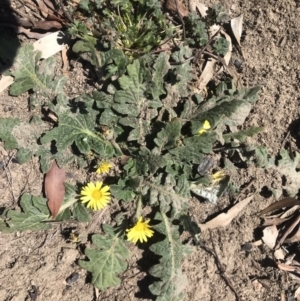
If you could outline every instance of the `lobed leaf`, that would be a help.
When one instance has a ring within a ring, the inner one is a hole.
[[[18,231],[24,231],[31,230],[36,231],[50,229],[51,225],[48,223],[42,223],[48,220],[50,214],[47,205],[47,201],[45,198],[32,196],[28,194],[23,194],[20,201],[20,206],[23,211],[19,212],[15,210],[8,210],[6,216],[8,218],[7,223],[13,232]]]
[[[159,224],[152,227],[157,231],[165,235],[165,239],[157,243],[153,244],[150,248],[154,253],[161,256],[159,264],[152,267],[148,272],[153,276],[160,279],[149,286],[151,293],[157,296],[157,301],[180,301],[184,299],[184,291],[188,283],[187,278],[182,272],[180,266],[183,259],[192,252],[191,247],[183,245],[182,244],[179,238],[179,227],[174,225],[170,219],[164,214],[158,212],[155,217],[155,220],[160,220]]]
[[[129,252],[122,239],[115,235],[112,227],[105,225],[103,229],[106,235],[102,235],[96,234],[92,236],[92,241],[96,248],[92,249],[87,248],[85,251],[85,255],[88,257],[89,261],[79,260],[79,266],[88,271],[92,273],[92,284],[100,290],[105,291],[107,288],[119,285],[121,281],[117,275],[125,271],[127,267],[127,261],[126,261],[129,256]]]
[[[41,142],[44,144],[55,140],[58,152],[63,152],[74,143],[82,154],[86,154],[92,151],[102,155],[104,157],[112,157],[114,150],[112,144],[106,140],[96,133],[96,112],[93,110],[89,110],[88,114],[84,114],[76,113],[62,114],[59,118],[59,123],[57,127],[48,132],[41,138]]]
[[[66,79],[64,76],[56,76],[54,80],[56,63],[54,57],[51,57],[40,62],[39,61],[41,57],[41,52],[37,51],[34,51],[33,45],[29,44],[22,46],[15,60],[16,67],[14,72],[12,74],[15,78],[15,82],[11,85],[10,92],[12,96],[17,96],[31,89],[35,92],[34,97],[31,97],[31,100],[36,100],[40,104],[44,103],[47,104],[51,102],[58,94],[62,92]]]

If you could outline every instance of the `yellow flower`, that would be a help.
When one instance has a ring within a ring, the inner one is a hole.
[[[208,131],[207,130],[211,129],[211,126],[209,121],[207,120],[205,120],[202,126],[198,132],[199,136],[200,135],[204,133]]]
[[[217,172],[213,174],[212,173],[213,183],[216,183],[222,181],[226,176],[225,172],[223,171],[219,171]]]
[[[86,208],[91,208],[94,210],[98,210],[102,209],[107,206],[107,205],[110,201],[110,193],[109,191],[110,187],[108,186],[101,186],[104,184],[101,182],[96,182],[96,184],[89,182],[81,191],[81,198],[82,203],[88,203]]]
[[[140,217],[134,227],[131,228],[126,230],[127,234],[127,241],[131,241],[134,243],[136,243],[139,239],[141,243],[142,242],[147,242],[148,238],[152,237],[154,233],[154,231],[150,229],[152,227],[148,225],[148,224],[150,220],[149,219],[144,221],[143,223],[142,218],[143,217]]]
[[[104,161],[103,163],[102,161],[96,171],[96,173],[100,174],[103,173],[107,173],[110,169],[112,166],[113,165],[109,162]]]

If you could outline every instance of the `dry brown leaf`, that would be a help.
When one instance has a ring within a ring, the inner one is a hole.
[[[264,215],[273,211],[287,207],[291,207],[296,205],[300,205],[300,200],[294,199],[296,198],[286,197],[288,198],[284,198],[274,203],[273,203],[269,206],[260,212],[259,215],[260,216]]]
[[[288,220],[290,218],[286,218],[272,217],[266,217],[262,218],[264,219],[262,227],[263,226],[268,226],[279,225]]]
[[[229,43],[229,47],[227,52],[224,56],[224,60],[225,60],[227,66],[228,66],[231,58],[232,50],[232,42],[230,36],[223,30],[219,31],[225,36],[225,38]]]
[[[55,8],[52,2],[50,1],[52,0],[44,0],[44,2],[47,6],[47,7],[53,11],[54,12],[55,12]]]
[[[207,13],[205,12],[209,9],[208,8],[205,4],[201,3],[197,0],[190,0],[189,3],[189,7],[190,11],[194,12],[198,12],[196,11],[198,10],[200,14],[203,18],[206,17]]]
[[[23,33],[24,34],[30,39],[40,39],[50,34],[48,33],[44,33],[32,32],[31,29],[28,29],[21,26],[14,26],[14,30],[15,30],[17,34]]]
[[[217,60],[215,59],[210,59],[206,64],[204,70],[203,70],[197,83],[197,88],[200,92],[204,90],[202,89],[205,89],[208,83],[212,78],[214,74],[215,66],[215,65],[217,62]]]
[[[42,54],[41,58],[45,59],[52,56],[63,49],[67,47],[67,45],[69,42],[69,40],[65,34],[59,31],[52,33],[37,41],[33,44],[34,46],[34,50],[38,50],[42,52]],[[63,43],[62,39],[64,39]],[[60,41],[59,43],[57,42]]]
[[[276,226],[274,225],[272,226],[266,227],[263,231],[263,235],[262,240],[269,248],[273,249],[275,247],[277,238],[278,236],[278,231]]]
[[[286,255],[285,251],[281,248],[278,248],[280,249],[276,249],[274,252],[274,255],[275,259],[283,261],[286,256]]]
[[[182,1],[180,0],[167,0],[166,3],[166,8],[174,13],[178,13],[182,16],[180,17],[186,17],[189,13],[188,9],[186,7]]]
[[[299,215],[295,217],[291,224],[287,226],[284,230],[282,236],[281,234],[280,238],[277,243],[275,247],[276,248],[278,247],[285,241],[289,234],[291,234],[296,227],[299,226],[300,219],[300,215]]]
[[[296,290],[294,294],[294,297],[296,301],[300,301],[300,285]]]
[[[34,23],[33,29],[40,29],[45,30],[56,29],[60,29],[64,26],[62,24],[57,21],[47,21],[41,20],[43,21],[38,21]]]
[[[56,163],[55,159],[52,163],[50,170],[47,173],[45,179],[44,187],[45,189],[45,193],[48,200],[48,206],[53,218],[55,218],[58,213],[64,198],[65,192],[65,188],[64,184],[65,178],[65,170],[59,168]]]
[[[284,243],[290,243],[299,242],[300,240],[300,229],[298,228],[297,232],[295,234],[288,238],[284,240]]]
[[[48,8],[48,7],[44,2],[43,0],[36,0],[37,3],[41,13],[43,17],[47,18],[49,9]]]
[[[235,18],[230,21],[232,31],[239,45],[241,47],[240,40],[242,33],[243,15],[242,13],[239,17]]]
[[[12,76],[5,76],[3,75],[0,81],[0,93],[2,92],[13,83],[14,79]]]
[[[252,195],[234,205],[231,209],[229,209],[227,213],[222,213],[218,215],[218,216],[204,224],[200,224],[199,227],[200,227],[202,231],[209,229],[213,229],[219,227],[224,227],[230,224],[230,223],[245,207],[252,200],[254,195]]]

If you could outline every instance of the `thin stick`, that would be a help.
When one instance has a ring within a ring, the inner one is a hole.
[[[214,257],[216,264],[221,276],[226,284],[231,290],[234,294],[236,299],[236,301],[240,301],[240,299],[229,277],[225,274],[225,270],[221,262],[220,261],[216,251],[214,243],[213,243],[211,230],[209,230],[210,235],[210,239],[212,244],[213,249],[208,248],[208,247],[203,244],[201,244],[201,248],[203,248],[203,249]]]
[[[178,0],[175,0],[176,7],[177,11],[178,14],[182,25],[183,31],[183,40],[186,40],[186,35],[185,24],[181,14],[179,10]]]
[[[11,173],[9,167],[9,165],[11,161],[15,154],[14,152],[10,157],[8,161],[4,166],[4,170],[6,174],[7,179],[11,193],[13,197],[14,203],[16,203],[16,198],[13,191],[12,186],[12,178]]]
[[[87,231],[89,232],[100,220],[104,214],[107,210],[109,206],[106,206],[102,211],[97,214],[96,213],[96,217],[95,221],[92,222],[88,227]]]

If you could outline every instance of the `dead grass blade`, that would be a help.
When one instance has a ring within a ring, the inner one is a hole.
[[[224,227],[230,224],[230,223],[249,203],[253,198],[254,195],[252,195],[239,202],[230,209],[229,209],[227,213],[222,213],[218,215],[218,216],[204,224],[200,224],[199,226],[201,229],[203,231],[220,227]]]
[[[45,193],[48,200],[48,206],[53,218],[55,218],[58,213],[64,198],[65,192],[65,188],[64,184],[65,178],[65,170],[59,168],[57,165],[55,159],[52,163],[50,170],[47,173],[45,179],[44,188],[45,186]]]
[[[292,232],[299,223],[300,221],[300,215],[299,213],[289,226],[286,227],[286,229],[284,229],[283,233],[280,237],[280,238],[277,243],[275,247],[276,248],[278,248],[286,239],[289,234],[292,233]]]

